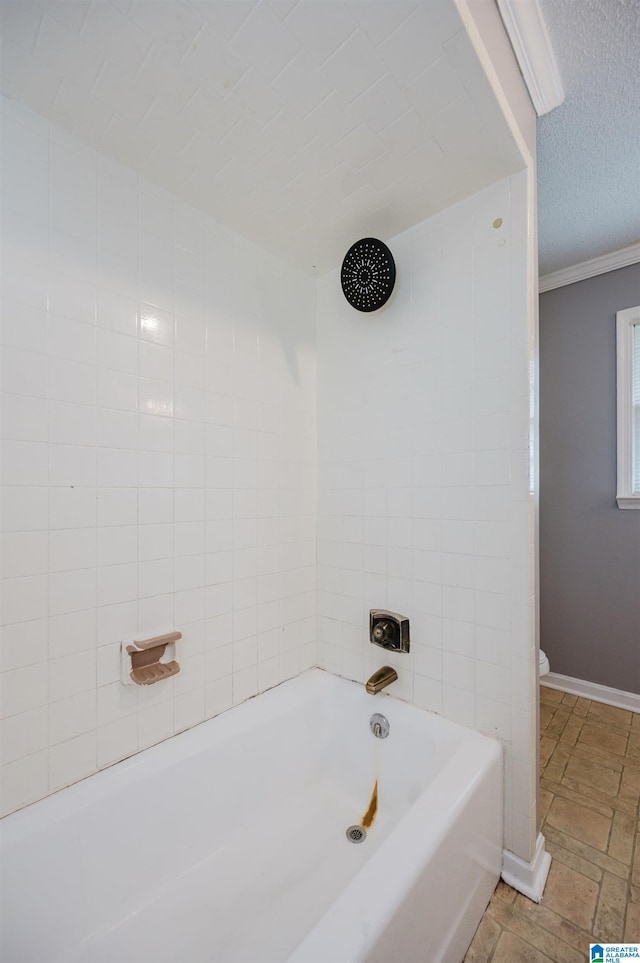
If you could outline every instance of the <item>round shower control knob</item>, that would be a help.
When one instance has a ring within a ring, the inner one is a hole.
[[[369,621],[369,638],[371,642],[388,650],[396,652],[409,652],[409,620],[404,616],[384,610],[371,609]]]
[[[391,639],[392,635],[392,625],[387,621],[380,621],[373,627],[373,635],[376,641],[383,642]]]

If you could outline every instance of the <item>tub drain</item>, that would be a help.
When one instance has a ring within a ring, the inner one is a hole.
[[[346,836],[349,841],[353,843],[362,843],[366,838],[366,830],[362,827],[358,825],[352,825],[346,829]]]

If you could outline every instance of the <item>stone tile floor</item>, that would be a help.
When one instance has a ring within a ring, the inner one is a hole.
[[[590,942],[640,942],[640,715],[541,686],[540,802],[541,830],[553,859],[542,902],[537,905],[500,881],[465,957],[465,963],[586,963]]]

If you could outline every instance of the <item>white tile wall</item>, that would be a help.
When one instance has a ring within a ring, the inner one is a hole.
[[[533,621],[533,509],[528,476],[529,399],[527,362],[530,349],[526,297],[526,174],[519,174],[490,188],[389,241],[397,266],[397,290],[386,308],[372,315],[357,314],[343,299],[336,271],[318,281],[318,627],[321,665],[360,682],[386,661],[399,671],[394,694],[500,739],[505,749],[505,846],[528,861],[535,838],[535,673]],[[391,656],[368,642],[368,614],[370,607],[387,607],[411,616],[412,648],[410,655]]]
[[[2,523],[2,813],[15,809],[257,693],[315,663],[315,282],[16,104],[2,100]],[[182,631],[180,675],[151,689],[124,688],[119,681],[119,640],[153,635],[175,627]],[[87,29],[103,29],[90,18]]]
[[[314,663],[362,682],[384,660],[398,665],[397,695],[502,739],[506,752],[506,846],[528,860],[535,835],[535,746],[533,622],[533,524],[528,482],[529,356],[526,310],[525,174],[502,182],[390,241],[398,269],[397,291],[384,312],[362,317],[346,305],[335,271],[316,283],[13,102],[3,101],[2,482],[2,812],[7,812],[217,713]],[[152,689],[124,688],[119,681],[119,639],[156,634],[174,626],[183,630],[180,676]],[[413,622],[411,656],[390,661],[367,641],[368,609],[380,605],[406,612]],[[310,36],[307,74],[347,23],[336,14],[322,35]],[[338,57],[331,66],[334,84],[366,111],[366,98]],[[315,111],[328,139],[347,134],[321,106]],[[273,48],[260,67],[267,78],[286,51]],[[404,70],[392,44],[382,45],[391,69]],[[302,10],[295,7],[295,32],[308,33]],[[316,349],[318,364],[318,436],[316,441]],[[322,152],[313,148],[313,163],[322,165]]]
[[[386,0],[320,3],[245,0],[229,2],[95,3],[72,5],[42,0],[22,0],[2,6],[3,67],[0,90],[172,192],[309,272],[331,270],[371,212],[380,235],[393,234],[521,167],[520,157],[453,0]],[[81,179],[68,173],[50,213],[62,259],[90,253],[72,244],[74,229],[95,219],[90,171]],[[154,229],[142,219],[141,296],[162,282],[161,245],[148,246]],[[134,231],[101,240],[101,248],[121,278],[130,268]],[[45,185],[37,183],[26,208],[36,219]],[[126,196],[108,188],[122,225],[126,216]],[[192,259],[176,253],[176,272],[198,270]],[[42,157],[35,153],[30,163],[42,170]],[[184,248],[198,259],[198,249]]]

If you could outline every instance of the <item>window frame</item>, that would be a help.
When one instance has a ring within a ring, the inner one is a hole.
[[[617,391],[617,489],[616,500],[619,509],[640,509],[640,493],[632,493],[633,432],[633,409],[632,386],[633,346],[634,327],[640,324],[640,305],[616,312],[616,347],[617,367],[616,371]]]

